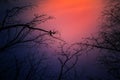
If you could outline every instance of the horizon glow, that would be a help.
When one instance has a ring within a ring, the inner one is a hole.
[[[102,7],[103,5],[101,0],[47,0],[47,1],[43,3],[45,4],[40,5],[39,9],[37,9],[37,11],[41,10],[41,6],[44,13],[46,13],[51,16],[55,17],[56,18],[50,21],[45,25],[50,26],[51,30],[52,29],[58,30],[61,34],[61,36],[64,40],[68,42],[72,42],[79,41],[81,38],[89,36],[97,30],[98,21],[97,21],[100,16],[102,9]]]

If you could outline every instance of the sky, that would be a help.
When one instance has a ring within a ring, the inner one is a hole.
[[[73,42],[78,42],[83,38],[91,36],[92,33],[93,35],[95,31],[96,32],[98,28],[97,26],[99,25],[99,19],[104,6],[104,4],[103,0],[33,0],[35,1],[31,0],[27,3],[29,1],[27,0],[21,0],[23,1],[15,2],[15,5],[20,5],[22,3],[27,4],[32,3],[33,4],[37,5],[37,7],[32,11],[28,11],[28,13],[24,15],[21,16],[23,16],[22,18],[26,20],[27,19],[35,13],[40,14],[46,14],[50,16],[54,17],[54,19],[50,20],[43,24],[42,25],[44,29],[56,30],[60,33],[62,40],[63,38],[66,42],[75,43]],[[25,16],[27,17],[24,17]]]
[[[103,5],[103,4],[102,0],[46,0],[42,5],[40,4],[39,6],[39,2],[38,0],[38,5],[39,7],[35,10],[39,12],[43,11],[42,12],[54,17],[54,19],[49,21],[49,22],[46,23],[47,27],[49,27],[59,31],[61,35],[61,36],[65,41],[70,42],[75,42],[80,40],[81,38],[90,36],[92,34],[97,31],[97,26],[99,23],[99,17],[100,17]]]
[[[24,18],[26,18],[28,19],[31,15],[35,13],[42,14],[46,14],[55,18],[53,19],[48,21],[40,25],[45,26],[41,28],[45,29],[56,30],[60,32],[62,39],[63,39],[68,42],[73,43],[77,41],[81,41],[79,40],[84,37],[85,38],[91,36],[92,33],[94,36],[96,31],[97,33],[99,22],[99,18],[103,9],[102,9],[104,6],[103,0],[31,0],[31,3],[37,3],[38,6],[32,11],[28,11],[27,14],[21,15],[23,16],[22,19],[25,20]],[[91,52],[91,55],[87,56],[85,54],[81,57],[80,58],[79,64],[86,70],[86,74],[88,74],[93,75],[90,73],[94,73],[92,74],[100,76],[105,76],[102,72],[103,71],[100,69],[96,70],[95,66],[96,56],[99,55],[95,53],[98,51],[94,52]],[[20,48],[20,50],[16,50],[16,53],[19,53],[20,57],[23,56],[24,54],[23,52],[23,55],[21,53],[21,49],[24,52],[24,51],[28,52],[25,50]],[[52,52],[51,48],[49,51],[48,47],[46,51],[47,52],[52,55],[56,52]],[[58,65],[53,63],[53,62],[57,60],[52,61],[53,60],[53,56],[51,60],[52,62],[53,64],[58,66]],[[21,4],[18,2],[14,4],[16,5]],[[8,5],[4,8],[6,9],[6,7],[9,8]],[[29,0],[23,0],[26,1],[26,2]],[[0,8],[1,10],[3,7]],[[52,67],[55,68],[56,66]],[[4,3],[3,6],[5,6]],[[103,74],[103,75],[100,74],[102,73]],[[23,3],[26,4],[25,2]],[[0,13],[2,14],[1,11]],[[100,72],[98,71],[102,71]],[[3,10],[4,12],[4,9]]]

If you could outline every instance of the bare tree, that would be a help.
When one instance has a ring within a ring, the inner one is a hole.
[[[58,59],[60,63],[60,70],[58,75],[58,79],[56,80],[67,80],[68,78],[68,80],[73,78],[70,78],[75,76],[70,76],[69,72],[72,72],[70,71],[74,72],[74,69],[77,64],[77,63],[79,60],[79,56],[81,56],[83,50],[82,46],[81,48],[76,45],[77,44],[72,44],[69,46],[65,43],[61,44],[60,43],[60,48],[59,46],[60,50]]]
[[[15,46],[16,45],[24,43],[33,42],[35,43],[42,42],[43,36],[48,35],[52,37],[54,36],[52,35],[56,33],[55,31],[40,29],[42,28],[37,27],[37,25],[39,25],[47,20],[52,18],[52,17],[45,15],[34,15],[34,17],[31,21],[25,22],[27,21],[22,22],[24,21],[18,21],[19,19],[17,18],[20,18],[19,14],[23,11],[32,6],[30,5],[26,6],[18,7],[15,7],[9,10],[7,10],[5,16],[1,22],[0,29],[0,36],[2,40],[0,40],[1,45],[0,46],[0,52],[7,50],[7,49]],[[39,33],[35,35],[34,34],[34,33]]]
[[[100,28],[100,30],[97,36],[98,37],[95,37],[93,36],[85,39],[85,42],[79,43],[77,44],[80,45],[87,46],[85,47],[90,49],[97,48],[98,48],[104,51],[106,53],[104,54],[100,57],[99,56],[99,61],[106,67],[110,74],[112,74],[115,78],[119,80],[120,78],[119,74],[120,76],[120,2],[116,0],[115,1],[111,0],[110,0],[109,4],[103,12],[102,14],[102,18]]]
[[[48,20],[54,18],[50,16],[48,16],[45,14],[39,15],[35,14],[32,19],[27,21],[23,20],[20,19],[22,14],[25,11],[29,9],[31,9],[34,7],[31,5],[26,5],[28,6],[23,6],[13,7],[13,8],[6,11],[5,15],[0,23],[0,57],[2,57],[1,60],[1,66],[4,63],[4,64],[8,63],[10,64],[3,67],[1,67],[0,72],[0,79],[3,80],[7,78],[2,78],[2,75],[6,75],[6,73],[12,74],[13,73],[8,73],[12,71],[14,67],[15,69],[15,76],[14,80],[20,80],[21,76],[21,74],[25,72],[25,80],[31,80],[37,78],[36,80],[40,80],[44,79],[45,71],[47,66],[44,64],[42,63],[47,59],[43,57],[42,55],[40,59],[40,56],[36,58],[36,54],[37,56],[40,54],[36,53],[38,54],[34,53],[36,52],[35,50],[33,55],[30,55],[33,53],[29,53],[27,57],[25,57],[25,59],[21,61],[21,58],[18,58],[18,57],[17,53],[14,53],[10,54],[9,50],[11,50],[18,47],[24,47],[25,44],[25,47],[30,47],[35,48],[30,51],[30,52],[35,49],[37,45],[39,46],[43,44],[47,44],[47,41],[50,41],[52,37],[53,38],[57,39],[59,38],[54,37],[54,34],[56,34],[56,31],[41,29],[43,28],[37,27],[42,23],[43,23]],[[1,56],[3,55],[7,55],[7,50],[10,55],[17,55],[15,56],[14,57],[15,65],[9,66],[12,62],[10,61],[8,62],[2,62],[2,58],[6,58]],[[23,69],[26,67],[27,67],[27,69]],[[22,54],[22,49],[21,52]],[[49,36],[50,38],[48,38]]]

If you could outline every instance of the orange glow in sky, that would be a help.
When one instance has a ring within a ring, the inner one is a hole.
[[[57,30],[61,33],[61,37],[65,40],[69,42],[79,41],[80,38],[85,37],[89,35],[95,31],[96,30],[97,20],[99,18],[102,8],[102,0],[47,0],[42,6],[44,13],[46,13],[51,16],[55,17],[55,19],[46,24],[49,26],[53,26],[55,30]],[[40,8],[42,7],[38,8],[41,10]]]

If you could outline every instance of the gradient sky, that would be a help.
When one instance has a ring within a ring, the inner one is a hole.
[[[104,5],[102,1],[103,0],[31,0],[31,3],[34,3],[32,2],[39,4],[39,6],[35,9],[34,10],[36,11],[27,11],[27,15],[26,13],[22,15],[21,19],[27,22],[32,15],[33,18],[32,14],[37,13],[39,14],[44,13],[54,17],[56,18],[49,21],[48,20],[45,24],[41,24],[43,29],[53,29],[57,30],[61,33],[61,37],[66,41],[68,42],[72,42],[81,41],[79,40],[83,37],[86,37],[98,30],[97,29],[96,27],[99,23],[98,22],[98,18],[99,18],[101,14],[102,8]],[[95,54],[98,52],[91,52],[91,55],[88,56],[84,55],[81,58],[80,56],[79,62],[80,66],[78,66],[82,69],[79,69],[84,71],[85,68],[85,71],[81,77],[84,77],[85,74],[96,75],[103,77],[107,75],[104,75],[104,74],[101,69],[98,68],[98,72],[95,65],[96,61],[96,56],[99,54]],[[57,66],[59,66],[58,63],[54,63],[58,60],[56,60],[57,56],[52,53],[57,53],[53,51],[55,50],[50,48],[44,49],[44,48],[42,45],[40,48],[40,55],[43,51],[45,54],[45,55],[49,55],[52,56],[49,61],[49,59],[48,58],[49,63],[47,63],[53,65],[53,68],[56,72],[57,70]],[[23,46],[24,49],[21,49],[21,46],[19,49],[15,49],[15,54],[16,52],[18,56],[21,57],[26,54],[23,53],[27,52],[28,49],[25,45],[25,49]],[[15,5],[21,4],[17,1],[17,2]],[[10,61],[10,65],[11,64],[15,61]],[[27,2],[29,0],[23,0]],[[42,3],[38,1],[43,1],[43,3]],[[10,6],[2,5],[8,7]],[[3,14],[2,11],[0,13],[1,14]],[[51,66],[50,69],[52,72]],[[3,9],[3,7],[0,8],[1,9]],[[83,79],[81,78],[81,80],[85,80]],[[35,51],[33,50],[32,50],[33,52]],[[53,58],[54,56],[55,58],[55,59]],[[36,48],[35,50],[37,51]],[[27,18],[28,20],[26,20]],[[54,46],[53,44],[52,46]],[[56,48],[56,45],[55,46]],[[10,59],[10,56],[9,57]],[[95,64],[92,64],[93,63]]]
[[[102,0],[45,0],[47,1],[43,3],[45,4],[39,5],[39,9],[36,10],[40,12],[41,12],[41,10],[45,13],[46,13],[51,16],[55,17],[56,18],[52,20],[47,23],[47,26],[51,26],[49,27],[56,29],[54,30],[58,30],[61,34],[61,37],[65,40],[69,42],[73,42],[81,40],[80,39],[80,38],[88,36],[95,31],[96,31],[96,26],[98,25],[98,21],[97,20],[100,16],[100,14],[102,9],[103,3],[102,5]]]

